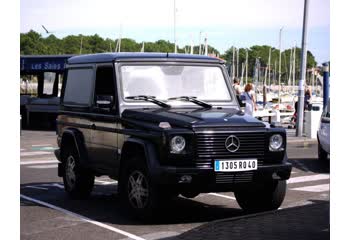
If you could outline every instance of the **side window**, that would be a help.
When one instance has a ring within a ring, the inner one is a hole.
[[[114,79],[114,74],[113,67],[111,66],[99,66],[96,71],[95,94],[94,100],[95,104],[95,108],[96,107],[105,112],[115,113],[116,108],[115,103],[116,95]]]
[[[93,69],[85,68],[78,69],[68,69],[66,84],[64,94],[63,103],[66,104],[89,105],[90,105],[92,93],[93,81]]]

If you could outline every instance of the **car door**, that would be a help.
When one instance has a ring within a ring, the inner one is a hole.
[[[65,74],[65,82],[63,87],[62,106],[62,110],[60,115],[57,120],[57,123],[64,128],[70,128],[72,127],[76,129],[80,132],[83,139],[82,140],[84,143],[87,150],[88,159],[86,159],[87,163],[91,164],[91,126],[93,123],[90,117],[89,109],[91,108],[92,99],[93,95],[92,92],[94,84],[93,85],[94,75],[94,70],[93,65],[89,64],[68,66]]]
[[[116,98],[114,69],[112,64],[100,64],[96,66],[96,76],[93,107],[92,110],[92,119],[91,136],[92,156],[93,162],[96,168],[107,174],[113,174],[113,170],[117,167],[118,153],[117,122],[117,110],[118,110]]]

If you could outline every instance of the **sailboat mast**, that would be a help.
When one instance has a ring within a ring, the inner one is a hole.
[[[290,90],[291,82],[292,68],[292,57],[293,53],[291,52],[293,52],[292,47],[290,50],[289,69],[288,85],[288,86]]]
[[[199,36],[199,55],[201,55],[201,37],[202,31],[200,31]]]
[[[236,51],[234,46],[232,46],[232,79],[236,78],[235,77],[235,51]]]
[[[242,81],[244,76],[245,63],[242,62],[242,67],[241,76]]]
[[[237,48],[237,77],[239,77],[239,48]]]
[[[176,36],[176,0],[174,0],[174,7],[173,11],[174,17],[174,53],[177,53],[177,49]]]
[[[193,44],[194,46],[193,41],[193,36],[191,33],[191,45],[190,54],[193,54]]]
[[[270,87],[271,83],[271,76],[270,72],[271,66],[271,46],[269,50],[268,66],[268,84]]]
[[[83,36],[81,37],[80,50],[80,56],[82,52],[82,48]]]
[[[207,35],[206,33],[205,42],[205,54],[207,57],[208,53],[208,46],[207,39]]]
[[[281,38],[283,26],[280,30],[279,35],[279,70],[278,85],[278,104],[282,103],[281,102],[280,96],[281,86],[281,52],[282,54],[281,49]]]
[[[293,94],[295,90],[295,75],[296,67],[295,69],[296,63],[296,45],[295,45],[293,53],[293,74],[292,78],[293,82]]]

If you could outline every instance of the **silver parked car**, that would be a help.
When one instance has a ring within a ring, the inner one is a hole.
[[[323,111],[320,121],[320,123],[319,128],[317,133],[318,145],[318,158],[321,160],[327,160],[330,154],[330,103],[329,99],[328,102],[326,106]]]

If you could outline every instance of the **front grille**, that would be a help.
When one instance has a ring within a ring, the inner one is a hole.
[[[263,164],[265,148],[265,132],[215,132],[211,133],[201,132],[197,132],[196,135],[197,146],[196,147],[196,156],[197,154],[196,166],[202,168],[209,168],[213,166],[213,159],[235,159],[254,158],[258,158],[258,166]],[[226,149],[225,144],[226,139],[231,135],[235,136],[240,140],[240,145],[239,149],[235,152],[230,152]]]
[[[230,173],[216,173],[215,178],[216,176],[216,183],[218,184],[222,184],[241,183],[247,183],[252,182],[253,178],[253,172],[249,171],[251,172]]]

